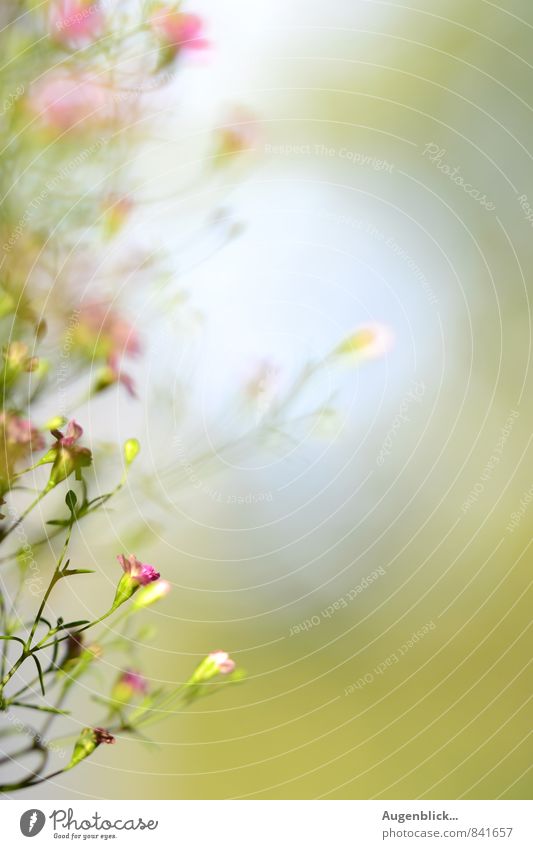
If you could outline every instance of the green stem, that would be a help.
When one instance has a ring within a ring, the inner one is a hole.
[[[49,597],[54,587],[58,580],[61,567],[67,552],[71,537],[73,525],[72,521],[67,532],[63,547],[51,580],[43,598],[35,619],[29,636],[26,645],[27,649],[31,651],[31,644],[40,620],[40,619]]]
[[[31,780],[36,774],[35,772],[30,776],[30,780],[27,779],[12,784],[0,785],[0,792],[12,792],[30,787],[35,786],[53,778],[65,772],[67,768],[63,768],[47,775],[36,779],[37,780]]]
[[[2,541],[8,537],[21,523],[39,503],[45,495],[49,493],[53,486],[48,483],[44,490],[43,489],[24,511],[19,517],[0,537],[0,541]]]
[[[77,635],[102,622],[114,613],[117,608],[113,607],[103,615],[97,619],[76,630],[76,635]],[[43,638],[43,640],[36,645],[35,650],[41,650],[49,647],[53,645],[64,641],[68,639],[70,635],[68,634],[58,639],[47,643],[43,642],[47,637]]]
[[[11,668],[8,673],[5,674],[1,681],[0,686],[0,695],[6,685],[17,671],[25,660],[30,656],[31,652],[24,650],[21,655]]]

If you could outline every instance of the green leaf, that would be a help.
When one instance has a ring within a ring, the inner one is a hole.
[[[62,624],[61,624],[60,628],[64,630],[78,627],[89,623],[91,621],[89,620],[78,620],[70,622]],[[58,629],[59,631],[59,626]]]
[[[0,635],[0,640],[14,640],[20,643],[24,646],[25,646],[25,641],[22,639],[13,635]]]
[[[69,490],[65,497],[65,502],[73,517],[75,514],[75,510],[77,502],[77,496],[73,490]]]
[[[66,568],[62,570],[61,575],[62,577],[74,575],[79,574],[87,574],[94,573],[95,570],[87,569],[70,569]]]
[[[34,652],[31,656],[35,662],[37,669],[40,684],[43,697],[45,695],[45,690],[43,674],[42,668],[40,662]]]
[[[10,704],[20,707],[26,708],[57,715],[70,715],[71,711],[59,709],[51,706],[38,705],[16,701],[14,701]]]

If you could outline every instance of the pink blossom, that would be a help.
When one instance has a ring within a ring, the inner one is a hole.
[[[160,6],[153,15],[150,22],[152,30],[159,39],[176,54],[186,50],[203,50],[210,44],[203,36],[204,25],[202,19],[197,15],[178,11],[167,6]]]
[[[236,665],[234,661],[230,658],[228,653],[224,651],[218,650],[208,655],[208,660],[214,663],[218,671],[222,674],[226,674],[230,673],[234,670]]]
[[[12,447],[22,448],[25,452],[31,450],[41,450],[45,445],[44,439],[41,433],[32,426],[29,420],[24,419],[6,411],[0,413],[0,428],[3,432],[3,438],[6,444],[7,448]]]
[[[129,321],[111,308],[109,304],[101,302],[89,302],[82,307],[78,332],[78,338],[82,345],[88,349],[90,356],[94,356],[95,347],[99,348],[105,357],[114,357],[124,355],[137,356],[141,351],[141,344],[137,333]]]
[[[90,465],[92,461],[91,451],[87,448],[76,444],[83,434],[83,428],[73,419],[68,423],[65,436],[61,431],[54,429],[50,432],[57,440],[41,462],[53,462],[48,486],[52,487],[69,477],[73,472],[79,477],[82,468]]]
[[[103,34],[105,21],[103,13],[99,3],[92,0],[53,0],[50,10],[49,23],[51,37],[57,42],[63,45],[73,47],[82,47],[89,44]]]
[[[113,383],[120,383],[124,386],[131,397],[136,398],[135,384],[133,378],[122,370],[119,364],[118,357],[114,355],[109,357],[108,362],[109,373]]]
[[[130,689],[134,692],[142,694],[146,693],[148,687],[148,683],[145,677],[140,673],[134,670],[129,669],[124,672],[119,679],[119,683]]]
[[[78,75],[56,71],[50,73],[35,84],[30,93],[29,100],[30,107],[39,117],[45,125],[59,131],[66,131],[82,127],[87,123],[94,125],[105,123],[111,116],[111,100],[109,90],[96,79],[85,74]]]
[[[67,423],[66,435],[63,435],[61,431],[57,430],[52,431],[52,435],[56,437],[58,445],[65,447],[71,447],[80,439],[83,434],[83,428],[73,419]]]
[[[161,575],[150,565],[141,563],[132,553],[127,559],[124,555],[120,554],[117,558],[125,574],[129,575],[131,579],[141,586],[144,586],[158,580]]]
[[[20,417],[13,412],[4,411],[0,412],[0,499],[10,488],[17,464],[22,461],[26,461],[29,454],[33,451],[39,451],[45,447],[44,439],[41,433],[32,426],[29,420]]]

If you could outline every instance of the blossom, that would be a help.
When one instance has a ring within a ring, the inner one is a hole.
[[[334,353],[338,355],[354,355],[359,358],[367,358],[371,359],[385,355],[392,347],[394,341],[394,337],[391,330],[388,326],[377,323],[364,325],[357,329],[353,334],[348,337],[335,349]]]
[[[148,687],[148,683],[145,677],[140,673],[134,670],[129,669],[124,672],[123,673],[119,680],[120,682],[135,692],[140,693],[145,693]]]
[[[130,701],[134,695],[145,695],[148,689],[148,682],[144,676],[139,672],[131,669],[128,669],[122,673],[114,685],[111,694],[113,701],[123,703]]]
[[[92,754],[92,753],[100,744],[114,744],[116,741],[113,735],[107,730],[98,726],[97,728],[84,728],[75,744],[71,760],[65,768],[65,771],[73,768],[83,760]]]
[[[217,671],[223,674],[227,674],[233,672],[236,666],[235,661],[232,660],[227,652],[219,650],[213,652],[208,655],[208,659],[216,666]]]
[[[61,431],[54,429],[53,434],[57,440],[57,444],[66,447],[71,447],[76,444],[83,434],[83,428],[73,419],[67,423],[66,435],[63,435]]]
[[[51,431],[56,441],[48,453],[42,458],[41,463],[53,462],[48,488],[51,488],[67,478],[74,472],[78,477],[82,468],[91,465],[92,455],[90,449],[77,445],[77,443],[83,434],[83,428],[73,419],[68,423],[65,436],[61,431],[55,429]]]
[[[106,366],[98,375],[94,389],[96,393],[118,383],[122,384],[126,389],[129,395],[134,398],[137,397],[133,378],[121,369],[118,358],[115,354],[108,358],[108,362]]]
[[[4,349],[3,355],[8,370],[15,374],[22,371],[31,372],[35,371],[38,367],[39,363],[39,359],[33,356],[29,356],[29,349],[26,343],[17,340],[11,343]]]
[[[219,674],[225,675],[234,671],[236,665],[227,652],[220,650],[216,650],[205,657],[195,670],[191,678],[188,683],[191,685],[203,684]]]
[[[141,351],[141,345],[138,335],[130,322],[105,302],[91,302],[84,305],[80,312],[79,324],[76,329],[75,336],[76,341],[91,360],[96,356],[102,356],[108,360],[124,355],[137,356]]]
[[[0,492],[6,492],[10,485],[10,480],[14,472],[15,467],[18,462],[25,459],[34,451],[42,450],[45,446],[43,435],[37,429],[32,426],[30,421],[20,417],[15,413],[3,410],[0,414]]]
[[[124,572],[118,584],[115,596],[111,610],[114,610],[130,598],[140,587],[144,587],[159,580],[160,575],[153,566],[141,563],[132,553],[126,558],[122,553],[116,557]]]
[[[133,580],[141,586],[144,586],[158,580],[161,575],[150,565],[141,563],[132,553],[128,558],[121,554],[116,556],[125,573]]]
[[[109,92],[101,82],[87,74],[77,74],[56,70],[41,79],[32,87],[29,96],[29,107],[40,119],[44,125],[58,131],[66,131],[83,128],[87,123],[97,125],[107,121],[111,114],[111,100]]]
[[[148,688],[148,682],[144,676],[139,672],[131,669],[128,669],[121,674],[111,690],[111,698],[118,708],[127,703],[136,695],[146,695]]]
[[[105,21],[99,2],[92,0],[53,0],[50,8],[49,21],[50,36],[55,41],[65,46],[72,47],[82,47],[92,42],[103,34]]]
[[[193,51],[205,49],[210,43],[203,37],[204,23],[198,15],[182,12],[165,5],[157,7],[151,17],[150,24],[152,31],[168,50],[171,58],[183,51]]]
[[[41,433],[31,425],[30,421],[22,418],[13,413],[4,411],[0,413],[0,430],[3,432],[1,437],[8,447],[11,446],[24,449],[24,454],[31,450],[39,450],[44,448],[44,439]]]

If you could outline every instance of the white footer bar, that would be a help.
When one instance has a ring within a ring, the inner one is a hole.
[[[459,849],[494,847],[501,849],[531,849],[533,845],[532,803],[525,801],[324,801],[91,801],[9,800],[2,803],[2,847],[32,846],[36,849],[52,846],[92,845],[173,847],[227,849],[302,849],[397,847],[416,849],[455,847]]]

